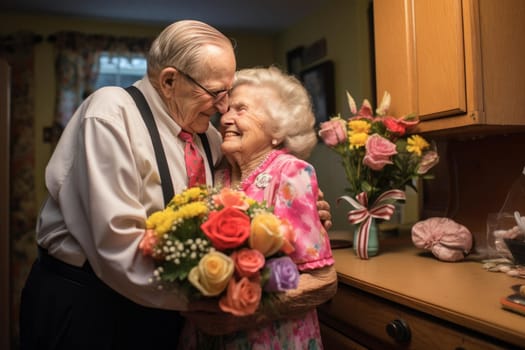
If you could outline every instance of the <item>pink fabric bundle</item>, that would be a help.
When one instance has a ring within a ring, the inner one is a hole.
[[[425,249],[431,251],[434,256],[443,261],[448,261],[452,262],[462,260],[471,250],[473,242],[471,232],[464,226],[448,218],[438,217],[433,217],[417,223],[412,227],[412,241],[416,247]]]

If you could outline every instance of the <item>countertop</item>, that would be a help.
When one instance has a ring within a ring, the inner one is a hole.
[[[514,278],[500,272],[490,272],[484,269],[479,261],[443,262],[438,260],[431,254],[415,247],[407,234],[386,238],[380,238],[380,247],[379,254],[367,260],[361,260],[355,254],[352,248],[334,249],[335,265],[340,282],[406,306],[471,329],[520,346],[525,346],[525,316],[502,309],[500,305],[500,298],[514,293],[511,286],[525,283],[524,279]],[[350,238],[349,233],[331,232],[330,237],[335,239]]]

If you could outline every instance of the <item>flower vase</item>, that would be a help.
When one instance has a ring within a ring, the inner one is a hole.
[[[360,237],[361,234],[366,234],[365,232],[361,232],[361,228],[366,222],[366,220],[355,227],[353,242],[353,248],[356,255],[363,259],[377,255],[379,248],[379,241],[378,239],[379,229],[375,219],[371,218],[368,233],[368,241],[366,247],[366,254],[359,254],[358,246],[360,239],[364,239],[364,237]]]

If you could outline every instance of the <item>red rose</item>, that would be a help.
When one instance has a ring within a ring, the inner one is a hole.
[[[402,123],[401,123],[399,119],[392,117],[385,117],[383,121],[383,123],[390,132],[400,135],[404,135],[406,131],[406,126]]]
[[[210,240],[215,248],[221,251],[238,247],[246,241],[250,234],[250,220],[249,216],[240,210],[232,207],[227,207],[219,211],[212,211],[209,215],[208,220],[201,225],[201,228],[205,234]]]

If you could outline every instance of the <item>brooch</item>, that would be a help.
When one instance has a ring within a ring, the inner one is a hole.
[[[255,182],[256,187],[261,188],[266,188],[269,184],[272,178],[273,177],[269,174],[265,173],[261,173],[256,177]]]

